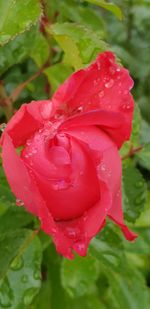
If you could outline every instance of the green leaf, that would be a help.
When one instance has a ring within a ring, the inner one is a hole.
[[[123,246],[121,238],[119,237],[115,231],[115,227],[111,228],[111,225],[107,223],[107,224],[104,229],[100,232],[98,236],[91,241],[90,248],[90,253],[95,257],[106,265],[106,266],[111,267],[117,271],[120,270],[123,259]]]
[[[13,233],[8,235],[6,234],[0,244],[1,250],[0,266],[2,279],[0,281],[0,308],[7,307],[14,309],[27,308],[28,304],[29,306],[37,293],[40,287],[41,281],[41,272],[40,268],[41,264],[41,246],[39,241],[37,237],[33,239],[33,231],[25,231],[23,236],[23,231],[17,234]]]
[[[123,267],[125,268],[120,271],[120,273],[114,272],[113,269],[103,268],[105,269],[105,273],[107,277],[110,284],[110,292],[108,296],[108,299],[112,307],[109,308],[121,309],[120,308],[124,309],[128,308],[129,309],[139,309],[143,308],[148,309],[150,304],[149,291],[145,283],[145,281],[143,275],[134,267],[129,264],[126,264],[126,261],[124,261],[125,266]]]
[[[139,107],[137,104],[135,104],[133,120],[132,125],[132,129],[131,136],[129,141],[125,143],[124,144],[120,151],[121,156],[126,156],[124,155],[128,154],[131,149],[131,148],[135,148],[139,146],[140,144],[140,140],[141,122],[141,115]]]
[[[48,68],[44,70],[44,72],[47,76],[51,86],[53,92],[59,87],[61,83],[63,83],[68,76],[72,73],[72,69],[68,66],[62,63],[58,63],[58,64],[53,65]]]
[[[145,207],[144,212],[142,212],[140,216],[136,221],[136,226],[141,227],[150,227],[150,219],[149,221],[150,215],[150,191],[148,191],[147,194],[147,199]]]
[[[16,38],[0,48],[0,60],[1,58],[0,67],[0,74],[2,74],[6,72],[10,67],[16,64],[22,63],[23,61],[29,57],[31,57],[40,68],[47,60],[49,55],[49,47],[47,41],[39,31],[37,27],[33,26],[30,30],[30,31],[24,33],[16,37]]]
[[[65,53],[65,57],[64,61],[71,66],[73,66],[76,70],[81,68],[84,64],[88,64],[89,62],[95,58],[98,53],[107,49],[107,45],[101,40],[100,35],[93,31],[92,30],[80,25],[73,23],[55,23],[57,24],[53,24],[50,28],[46,29],[53,35],[55,39],[64,51]]]
[[[75,260],[72,261],[64,259],[62,263],[61,274],[61,276],[62,284],[64,288],[68,293],[71,297],[79,297],[81,296],[90,294],[95,289],[94,285],[98,277],[98,269],[99,271],[97,260],[91,256],[88,256],[83,259],[82,257],[77,256],[76,255]]]
[[[91,3],[94,4],[95,4],[105,9],[110,11],[120,20],[124,19],[123,18],[122,12],[121,10],[116,4],[104,1],[105,0],[86,0],[86,1]]]
[[[142,175],[138,169],[134,166],[132,161],[130,160],[126,160],[123,165],[123,182],[122,186],[123,190],[123,205],[124,209],[125,217],[128,221],[134,222],[137,219],[144,208],[146,199],[146,187],[144,179]]]
[[[0,25],[0,45],[2,45],[6,43],[14,37],[20,33],[23,32],[28,29],[34,24],[36,23],[39,18],[41,14],[41,10],[39,2],[36,0],[26,0],[22,1],[6,0],[1,0],[0,3],[0,10],[1,14]]]
[[[22,227],[26,227],[29,224],[34,220],[34,218],[31,214],[26,212],[26,211],[23,207],[19,207],[13,204],[14,205],[9,205],[8,209],[7,210],[4,214],[0,216],[0,234],[10,231],[10,232],[20,228]],[[3,193],[4,195],[4,192]]]
[[[136,228],[136,232],[138,235],[137,239],[132,243],[127,241],[123,240],[124,242],[124,246],[125,250],[129,252],[130,253],[135,253],[141,255],[150,255],[149,236],[150,238],[150,227],[144,228],[145,227],[141,228]]]
[[[78,6],[78,9],[76,3],[75,4],[72,0],[71,4],[69,0],[65,0],[67,1],[61,1],[60,4],[60,9],[59,22],[64,22],[62,21],[70,20],[77,23],[84,25],[89,28],[89,27],[95,31],[97,31],[105,32],[105,26],[104,22],[102,18],[97,10],[89,7]]]
[[[144,146],[140,152],[136,154],[136,161],[143,167],[149,170],[150,170],[150,143],[145,145]]]

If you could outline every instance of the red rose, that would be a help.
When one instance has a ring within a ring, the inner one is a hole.
[[[126,238],[131,241],[137,236],[127,228],[123,221],[121,187],[121,162],[118,150],[124,141],[129,139],[134,106],[132,97],[129,91],[133,87],[133,82],[127,70],[115,63],[115,56],[110,52],[104,52],[97,57],[96,61],[86,68],[72,74],[56,92],[51,100],[32,102],[28,104],[24,104],[9,122],[1,138],[3,165],[8,181],[15,196],[23,202],[26,209],[40,219],[42,228],[47,234],[51,235],[58,251],[66,257],[73,258],[72,249],[82,256],[86,254],[89,241],[104,227],[106,216],[119,225]],[[14,149],[23,146],[20,157]]]

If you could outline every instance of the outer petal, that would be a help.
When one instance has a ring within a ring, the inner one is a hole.
[[[98,109],[107,111],[111,111],[118,112],[124,116],[124,125],[127,129],[126,135],[124,135],[124,131],[119,134],[122,134],[125,140],[129,138],[131,131],[131,122],[133,114],[133,100],[131,95],[129,92],[133,85],[133,82],[127,70],[120,66],[115,63],[115,59],[114,55],[110,52],[106,52],[101,54],[97,57],[96,61],[87,68],[83,70],[78,71],[65,81],[56,92],[53,97],[53,102],[59,107],[66,105],[66,110],[69,115],[75,114],[91,110]]]
[[[26,209],[33,214],[39,217],[42,225],[42,229],[48,234],[52,236],[54,241],[56,245],[57,250],[67,258],[73,258],[73,255],[71,251],[70,239],[66,237],[57,224],[56,224],[46,206],[45,202],[41,196],[36,185],[36,183],[32,174],[29,175],[28,171],[26,167],[23,162],[17,154],[14,147],[11,139],[7,133],[6,133],[4,137],[3,144],[2,159],[3,157],[3,166],[9,183],[13,192],[17,198],[21,200],[24,204]]]
[[[20,109],[16,112],[9,122],[2,136],[1,143],[3,143],[3,137],[7,132],[13,140],[15,147],[18,147],[24,144],[29,137],[37,130],[42,126],[43,126],[44,121],[48,119],[53,115],[54,111],[54,106],[51,101],[47,100],[43,101],[32,101],[31,103],[22,105]]]
[[[74,128],[80,126],[84,126],[94,125],[98,126],[109,135],[119,148],[122,144],[123,143],[125,138],[128,134],[128,127],[124,126],[125,119],[124,115],[118,112],[113,112],[102,110],[93,110],[70,117],[60,125],[59,130],[66,130],[72,128]]]
[[[89,210],[83,217],[79,219],[78,226],[80,221],[80,223],[83,228],[82,235],[86,235],[85,237],[81,236],[81,240],[76,241],[73,247],[78,253],[82,255],[86,254],[87,247],[89,242],[94,235],[102,228],[105,221],[105,217],[108,215],[113,221],[120,226],[122,231],[127,239],[132,240],[138,236],[128,229],[124,222],[123,217],[120,186],[121,186],[121,161],[116,147],[113,143],[107,136],[107,135],[96,128],[86,127],[80,127],[78,128],[72,128],[68,133],[85,142],[89,146],[92,151],[93,158],[97,167],[97,171],[99,178],[100,183],[100,187],[101,201]],[[82,252],[79,253],[81,250],[82,247]]]

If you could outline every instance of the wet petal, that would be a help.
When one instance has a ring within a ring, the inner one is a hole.
[[[69,115],[76,114],[97,109],[108,111],[118,112],[124,116],[124,127],[126,127],[126,133],[124,136],[124,140],[128,139],[130,135],[131,131],[131,122],[133,114],[133,99],[130,93],[130,91],[133,86],[133,82],[127,70],[115,63],[115,58],[112,52],[104,52],[98,56],[95,62],[85,69],[78,71],[71,75],[59,89],[57,90],[52,99],[55,104],[60,107],[66,105],[66,112]]]
[[[54,112],[54,108],[52,102],[49,100],[44,100],[42,101],[32,101],[31,103],[22,105],[20,109],[16,112],[7,125],[2,136],[2,140],[1,143],[3,140],[3,136],[7,133],[9,134],[12,139],[15,146],[16,147],[18,147],[25,144],[26,140],[30,138],[34,132],[38,130],[39,128],[43,126],[43,124],[46,119],[51,117],[52,113]],[[47,118],[46,117],[47,114]]]

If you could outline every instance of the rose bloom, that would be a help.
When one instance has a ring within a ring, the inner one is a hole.
[[[17,199],[21,200],[27,210],[40,219],[42,229],[53,238],[57,251],[66,257],[72,259],[74,250],[81,256],[85,256],[90,241],[104,226],[107,217],[115,222],[121,229],[126,239],[132,240],[137,236],[128,229],[123,220],[121,185],[122,167],[118,150],[126,140],[130,137],[134,105],[130,92],[133,82],[127,70],[116,63],[113,53],[108,51],[100,54],[91,65],[72,74],[57,90],[51,100],[35,101],[22,105],[9,122],[1,137],[3,166],[10,186]],[[21,146],[20,157],[15,149]]]

